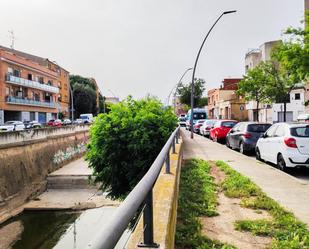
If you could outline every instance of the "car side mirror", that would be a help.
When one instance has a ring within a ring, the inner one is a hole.
[[[230,130],[230,133],[234,133],[235,131],[234,130]]]

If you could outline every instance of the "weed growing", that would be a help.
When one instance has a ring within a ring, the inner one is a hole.
[[[177,224],[176,235],[176,249],[232,249],[236,247],[225,245],[219,242],[211,240],[201,234],[202,226],[199,217],[203,216],[207,216],[209,217],[217,215],[216,211],[217,199],[216,186],[212,178],[209,174],[211,168],[207,162],[202,160],[193,159],[186,161],[182,169],[181,175],[179,195]]]
[[[242,231],[249,231],[256,235],[270,236],[274,238],[270,248],[275,249],[309,249],[309,232],[306,228],[305,224],[296,219],[294,215],[283,208],[276,202],[270,198],[256,185],[248,178],[243,176],[234,170],[223,161],[217,161],[216,164],[227,175],[222,185],[223,189],[228,197],[238,197],[242,199],[241,204],[247,208],[268,210],[267,211],[271,214],[272,218],[271,220],[248,220],[236,221],[235,228]]]

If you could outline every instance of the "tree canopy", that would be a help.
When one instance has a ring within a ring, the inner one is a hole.
[[[70,75],[70,84],[72,88],[73,93],[74,101],[75,116],[78,117],[83,113],[88,113],[97,114],[97,105],[96,100],[97,102],[96,88],[90,79],[77,75]]]
[[[195,107],[199,107],[204,106],[207,101],[203,95],[204,90],[205,92],[205,80],[203,79],[197,79],[195,80],[194,89],[194,105]],[[191,104],[191,91],[192,83],[190,83],[186,85],[181,83],[178,87],[177,92],[177,93],[180,97],[180,102],[183,104],[190,106]]]
[[[109,192],[109,196],[113,198],[123,198],[129,193],[148,170],[166,142],[171,133],[175,128],[177,124],[177,118],[172,112],[171,108],[164,108],[161,102],[154,98],[149,97],[141,100],[133,100],[130,96],[128,99],[117,104],[112,105],[109,113],[99,114],[90,129],[90,141],[88,146],[87,157],[90,166],[94,171],[95,181],[102,183],[102,189]]]

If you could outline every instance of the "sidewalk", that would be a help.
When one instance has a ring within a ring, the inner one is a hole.
[[[199,158],[207,160],[222,160],[228,163],[233,168],[242,174],[248,177],[259,186],[270,197],[277,201],[281,205],[293,213],[298,219],[307,224],[308,229],[309,227],[309,184],[301,180],[299,180],[267,164],[258,161],[254,158],[248,157],[237,152],[229,149],[224,145],[212,142],[212,141],[201,136],[194,134],[194,140],[190,139],[190,134],[188,131],[182,130],[182,134],[184,141],[183,151],[184,159],[195,158]]]

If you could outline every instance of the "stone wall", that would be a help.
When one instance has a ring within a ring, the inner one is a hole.
[[[89,126],[69,126],[61,128],[52,128],[40,129],[28,132],[18,132],[0,133],[0,222],[13,215],[12,211],[21,206],[26,201],[36,196],[45,190],[46,186],[46,175],[72,160],[82,156],[84,154],[89,134]]]

